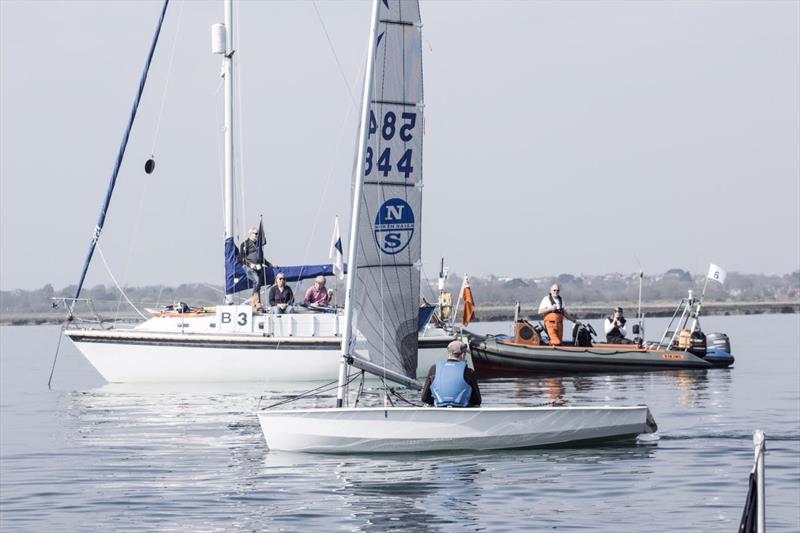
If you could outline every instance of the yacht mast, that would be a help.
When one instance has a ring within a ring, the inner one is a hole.
[[[224,0],[225,50],[223,60],[224,96],[224,220],[225,239],[234,237],[234,215],[233,202],[234,194],[233,175],[234,171],[233,158],[233,33],[233,0]]]
[[[226,244],[226,261],[228,260],[227,253],[228,241],[233,242],[234,232],[234,183],[233,140],[233,53],[233,9],[232,0],[224,0],[223,4],[224,16],[224,23],[219,23],[212,25],[212,53],[222,55],[223,59],[221,75],[224,81],[224,178],[223,183],[224,215],[224,240]],[[226,291],[225,304],[233,304],[233,296]],[[229,268],[226,263],[226,273]]]
[[[361,119],[359,130],[359,140],[352,201],[352,209],[349,239],[348,262],[348,271],[345,298],[344,330],[342,335],[341,356],[336,406],[342,408],[344,399],[349,353],[353,334],[352,327],[352,290],[357,268],[356,261],[356,251],[358,240],[357,230],[359,225],[362,183],[363,183],[369,114],[369,108],[372,92],[374,60],[376,49],[377,30],[379,22],[379,0],[373,0],[372,19],[370,33],[362,99]]]

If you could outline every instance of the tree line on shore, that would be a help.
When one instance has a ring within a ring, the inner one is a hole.
[[[493,276],[469,278],[474,298],[488,305],[500,305],[513,303],[517,301],[538,305],[540,300],[547,294],[551,284],[560,284],[562,297],[571,305],[611,304],[636,302],[639,296],[640,274],[615,274],[577,276],[568,274],[536,278],[504,278]],[[800,299],[800,270],[786,275],[775,275],[728,273],[724,286],[710,280],[706,288],[706,300],[720,302],[761,302],[790,301]],[[684,270],[675,268],[658,275],[643,275],[641,279],[642,297],[644,302],[653,303],[676,302],[687,295],[689,290],[693,290],[696,297],[702,290],[706,279],[704,274],[694,275]],[[461,280],[448,280],[456,292]]]
[[[581,275],[563,274],[533,278],[490,276],[470,277],[470,284],[477,305],[492,306],[511,305],[518,301],[535,308],[554,282],[560,284],[565,301],[572,305],[611,304],[637,302],[639,292],[639,274],[615,274]],[[713,282],[707,284],[706,301],[727,302],[767,302],[800,300],[800,270],[788,274],[778,275],[728,273],[724,286]],[[180,301],[193,306],[218,305],[223,299],[222,287],[210,284],[191,283],[172,287],[156,285],[123,288],[127,296],[136,306],[154,308]],[[697,296],[705,283],[705,274],[692,274],[685,270],[674,268],[662,274],[642,277],[643,300],[650,303],[675,302],[686,296],[688,290],[695,290]],[[39,289],[0,291],[0,311],[4,314],[49,312],[52,308],[53,298],[74,297],[75,285],[56,290],[49,283]],[[115,286],[97,285],[83,290],[81,297],[91,299],[96,311],[112,311],[129,312],[130,308]],[[434,303],[438,296],[437,279],[422,279],[422,296],[429,302]],[[458,276],[450,275],[445,286],[456,300],[463,280]],[[301,299],[311,280],[293,286],[296,299]],[[328,284],[343,294],[344,282]],[[343,296],[338,293],[333,299],[338,304],[343,304]]]

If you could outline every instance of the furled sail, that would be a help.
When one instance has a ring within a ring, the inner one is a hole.
[[[239,251],[230,237],[225,243],[225,295],[231,295],[246,290],[252,290],[253,283],[247,278],[244,265],[239,257]],[[307,265],[275,266],[264,271],[264,284],[273,285],[277,273],[283,273],[287,282],[295,282],[307,279],[312,279],[320,275],[328,277],[336,275],[334,264],[312,264]],[[347,273],[347,264],[342,267]]]
[[[420,13],[417,0],[381,0],[378,4],[378,22],[374,46],[375,54],[371,75],[372,81],[366,120],[367,130],[363,164],[362,183],[359,197],[352,200],[360,203],[355,242],[355,272],[351,292],[352,331],[347,351],[355,366],[391,379],[394,374],[414,379],[416,373],[420,294],[423,92]]]

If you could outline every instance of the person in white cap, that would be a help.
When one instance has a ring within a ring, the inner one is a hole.
[[[320,275],[315,278],[314,284],[306,291],[304,299],[304,305],[308,306],[323,307],[329,306],[330,296],[330,292],[325,288],[326,283],[325,276]]]
[[[475,371],[467,366],[465,359],[467,350],[467,346],[463,341],[455,340],[448,344],[448,360],[437,363],[430,368],[423,390],[421,399],[424,403],[438,407],[472,407],[479,406],[482,400]]]

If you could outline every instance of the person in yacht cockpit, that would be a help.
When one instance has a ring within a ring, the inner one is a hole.
[[[244,240],[240,246],[239,253],[240,259],[244,266],[246,275],[252,287],[252,291],[251,304],[254,311],[261,311],[262,307],[261,303],[260,292],[266,281],[266,272],[273,266],[264,258],[263,247],[266,243],[262,235],[260,244],[259,241],[259,229],[253,226],[249,231],[248,239]]]

